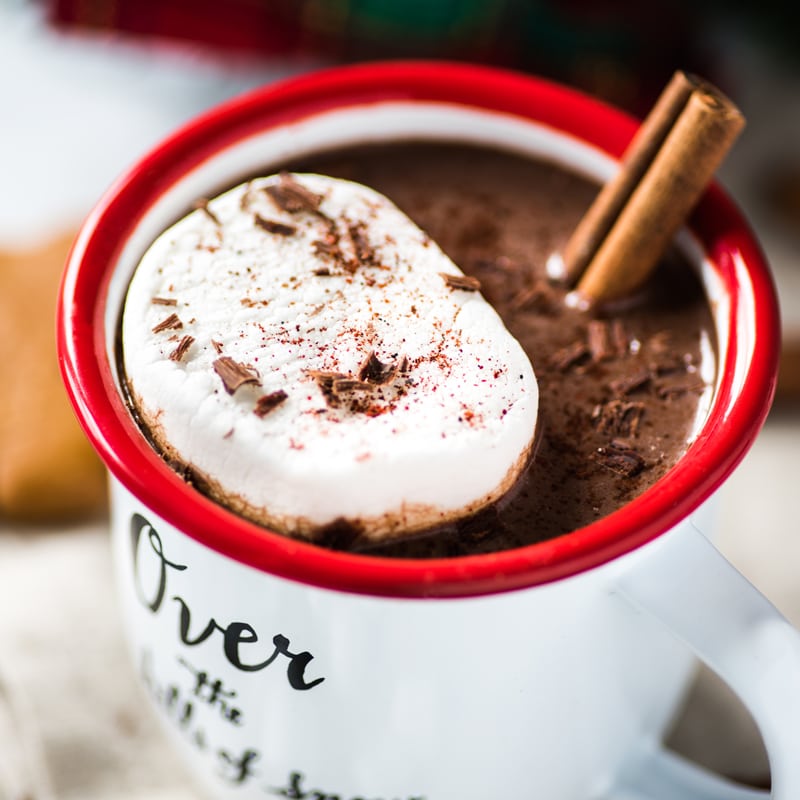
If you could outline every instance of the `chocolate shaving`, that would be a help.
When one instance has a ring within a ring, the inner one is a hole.
[[[334,381],[341,380],[346,380],[350,377],[343,373],[329,371],[309,370],[305,373],[315,380],[327,403],[331,406],[338,406],[338,399],[335,394],[333,388]]]
[[[349,257],[342,251],[340,237],[333,220],[323,217],[326,222],[326,231],[321,239],[312,242],[312,246],[316,255],[328,257],[332,260],[341,268],[353,275],[357,270],[361,262],[357,257]],[[357,248],[353,244],[354,254]]]
[[[332,371],[314,370],[309,370],[305,373],[313,378],[317,383],[322,384],[330,385],[334,380],[350,378],[347,374]]]
[[[687,383],[668,385],[662,385],[658,387],[657,392],[658,397],[664,399],[669,399],[683,395],[692,392],[701,393],[706,389],[706,385],[701,379]]]
[[[221,342],[211,339],[211,343],[213,347],[218,354],[221,354],[223,349],[223,345]]]
[[[618,436],[637,436],[640,424],[645,411],[645,405],[640,402],[631,402],[615,399],[603,404],[596,406],[592,414],[592,419],[597,429],[600,433]]]
[[[340,395],[358,391],[373,392],[377,385],[343,373],[314,370],[310,370],[305,373],[316,381],[326,400],[330,406],[339,406]]]
[[[592,320],[588,323],[587,330],[587,343],[591,356],[591,360],[595,363],[611,359],[615,356],[615,349],[612,344],[611,333],[610,328],[608,323],[602,320]]]
[[[269,195],[279,208],[289,213],[295,213],[304,211],[311,212],[316,212],[320,207],[323,197],[312,192],[286,172],[281,172],[280,177],[280,182],[266,187],[264,191]]]
[[[348,225],[347,231],[351,242],[355,258],[362,264],[374,265],[377,260],[376,253],[366,234],[366,225],[362,222],[357,222]]]
[[[651,369],[658,377],[678,373],[685,373],[689,366],[683,358],[677,355],[668,356],[662,360],[651,364]]]
[[[554,298],[552,293],[544,282],[538,281],[532,285],[521,289],[513,298],[510,303],[510,308],[515,311],[528,310],[534,310],[543,313],[549,313],[553,310],[554,304]]]
[[[282,390],[277,390],[261,397],[257,399],[254,413],[260,417],[264,417],[284,402],[288,397],[287,393]]]
[[[174,298],[158,297],[153,297],[151,300],[152,304],[156,305],[167,306],[177,306],[178,301]]]
[[[613,440],[608,447],[597,448],[593,456],[594,460],[602,466],[626,478],[634,477],[643,471],[647,465],[643,457],[636,451],[623,442]]]
[[[316,255],[321,255],[328,256],[338,261],[342,259],[342,254],[337,241],[331,241],[326,236],[326,239],[320,240],[316,240],[312,242],[312,246]]]
[[[380,362],[373,350],[359,368],[358,378],[363,381],[378,385],[390,382],[395,376],[397,369],[394,364]]]
[[[324,243],[331,245],[339,243],[340,237],[336,222],[332,219],[317,211],[317,215],[324,223],[324,228],[325,228],[322,240]]]
[[[611,337],[618,356],[623,357],[627,355],[630,349],[630,345],[627,333],[622,319],[614,319],[611,323]]]
[[[180,329],[184,326],[177,314],[173,313],[167,317],[155,326],[152,330],[153,333],[159,333],[167,330],[176,329]]]
[[[242,384],[251,384],[260,385],[258,378],[252,369],[236,361],[228,356],[221,356],[212,363],[213,368],[222,381],[225,389],[231,396]]]
[[[353,391],[371,391],[375,389],[375,385],[366,381],[358,380],[350,377],[333,379],[331,386],[332,391],[336,394],[340,394]]]
[[[312,245],[315,255],[327,257],[341,266],[350,267],[349,271],[354,271],[355,265],[353,264],[348,265],[348,259],[345,258],[340,246],[340,238],[334,222],[326,218],[326,228],[322,238],[314,241]]]
[[[448,273],[440,272],[439,274],[444,280],[446,285],[452,289],[467,291],[480,291],[481,287],[481,282],[475,277],[463,275],[453,275]]]
[[[610,382],[609,387],[614,394],[623,396],[646,387],[651,382],[651,374],[649,370],[642,370],[638,372]]]
[[[240,198],[239,206],[242,211],[246,212],[250,210],[250,207],[253,200],[253,193],[252,182],[248,182],[244,191]]]
[[[553,354],[549,361],[550,366],[559,371],[564,372],[583,361],[590,353],[589,349],[586,343],[582,341],[577,341],[560,349]]]
[[[202,198],[193,203],[193,208],[202,212],[218,227],[221,227],[221,222],[214,212],[211,211],[209,207],[209,200]]]
[[[316,276],[330,276],[331,274],[329,267],[321,267],[314,270],[313,273]]]
[[[177,362],[181,361],[183,357],[195,340],[195,338],[189,335],[182,336],[182,338],[176,348],[169,354],[168,358],[173,361]]]
[[[523,270],[530,271],[518,262],[511,259],[506,256],[500,256],[493,259],[479,258],[472,260],[477,270],[491,269],[505,273],[511,273],[518,274]]]
[[[297,230],[296,226],[265,218],[256,213],[254,217],[254,223],[259,227],[269,233],[284,236],[290,236],[295,234]]]
[[[670,342],[671,336],[669,331],[661,331],[651,336],[649,342],[649,344],[652,351],[657,354],[664,354],[668,352],[670,348]]]

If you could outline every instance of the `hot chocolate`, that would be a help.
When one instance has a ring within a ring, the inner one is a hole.
[[[358,521],[343,519],[312,532],[318,544],[390,556],[433,557],[489,552],[528,544],[574,530],[615,511],[664,476],[686,450],[705,411],[715,370],[713,321],[702,290],[690,267],[675,253],[670,254],[641,295],[622,308],[589,315],[564,304],[565,289],[552,285],[545,276],[547,256],[561,248],[598,189],[596,185],[555,165],[481,148],[408,142],[341,151],[285,164],[290,171],[318,173],[357,181],[387,196],[429,235],[468,276],[479,282],[481,291],[531,358],[540,387],[536,451],[527,471],[501,499],[460,521],[378,544],[364,536]],[[478,451],[451,474],[441,476],[442,487],[464,480],[482,461]],[[189,462],[177,464],[202,490],[203,479]]]

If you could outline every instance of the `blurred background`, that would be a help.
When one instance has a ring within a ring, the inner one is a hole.
[[[721,549],[795,624],[800,625],[800,540],[793,504],[800,468],[800,146],[800,36],[779,2],[629,3],[599,0],[189,0],[0,0],[0,543],[0,800],[191,799],[195,796],[142,703],[118,631],[109,569],[103,474],[71,418],[57,374],[52,331],[56,287],[66,251],[78,225],[113,179],[169,131],[204,109],[255,86],[325,65],[382,58],[431,57],[496,64],[538,74],[594,94],[643,117],[675,69],[692,70],[720,86],[742,109],[749,123],[718,175],[758,232],[774,271],[783,310],[784,356],[776,406],[754,448],[723,491]],[[759,786],[770,778],[761,744],[747,715],[709,675],[701,672],[671,739],[675,747],[711,767]]]

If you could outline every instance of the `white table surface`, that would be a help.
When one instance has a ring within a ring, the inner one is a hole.
[[[196,797],[143,702],[122,642],[110,573],[107,525],[102,521],[65,530],[22,529],[0,521],[0,800],[18,800],[2,793],[3,764],[37,769],[40,793],[35,799],[82,800],[192,800]],[[25,244],[79,221],[100,193],[120,171],[176,125],[217,101],[298,67],[244,61],[223,66],[188,50],[170,52],[104,39],[56,36],[46,30],[34,8],[22,2],[0,2],[0,176],[0,246]],[[722,550],[796,625],[800,626],[800,532],[794,507],[799,477],[800,415],[772,416],[747,458],[723,490]],[[758,736],[745,712],[714,679],[702,672],[678,721],[673,746],[711,767],[749,780],[769,774]],[[724,167],[723,179],[756,224],[775,267],[787,326],[800,321],[800,269],[794,265],[800,246],[776,228],[746,189],[765,147],[775,148],[775,128],[758,113],[736,151],[737,164]],[[736,50],[742,75],[753,65],[781,77],[769,83],[795,113],[784,112],[781,141],[797,142],[800,124],[800,94],[778,65],[758,52]],[[749,81],[741,82],[747,103],[757,104],[763,96]],[[10,719],[2,708],[11,696],[17,716]],[[776,98],[764,98],[765,107],[773,108]]]

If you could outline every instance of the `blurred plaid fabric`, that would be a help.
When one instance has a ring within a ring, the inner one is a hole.
[[[697,8],[656,0],[644,5],[612,0],[393,0],[141,0],[50,0],[50,18],[58,25],[111,30],[210,47],[223,52],[278,57],[314,56],[339,61],[416,57],[456,59],[514,67],[566,82],[638,112],[647,109],[676,67],[698,71],[709,77],[710,68],[698,55],[694,36]]]

